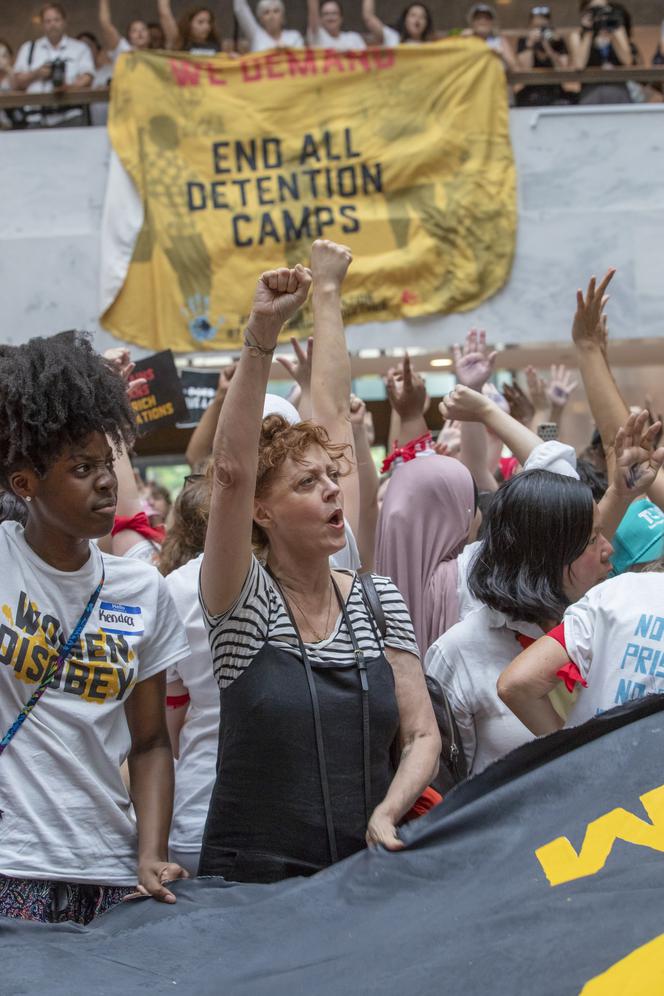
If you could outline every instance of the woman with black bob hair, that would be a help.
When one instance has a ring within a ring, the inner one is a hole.
[[[498,698],[495,684],[501,672],[520,651],[561,620],[567,606],[609,575],[612,547],[602,534],[598,512],[589,487],[576,479],[534,469],[515,476],[498,490],[488,511],[482,540],[469,572],[468,585],[471,592],[482,604],[435,642],[426,655],[425,671],[443,687],[458,723],[470,774],[475,774],[531,737],[530,733]]]
[[[94,352],[85,333],[67,332],[20,346],[0,346],[0,487],[12,492],[28,508],[25,527],[13,520],[0,523],[0,603],[5,607],[0,628],[0,859],[0,916],[55,922],[69,920],[84,924],[134,892],[172,903],[176,899],[163,883],[186,874],[168,859],[167,846],[173,794],[173,766],[164,709],[166,669],[184,659],[189,648],[163,578],[148,564],[103,554],[93,540],[111,533],[118,494],[113,452],[134,439],[134,420],[122,375]],[[131,799],[123,783],[120,768],[128,756]]]
[[[481,547],[474,561],[468,580],[470,591],[480,602],[513,618],[537,624],[562,616],[567,606],[586,591],[585,564],[573,566],[588,547],[593,532],[594,503],[591,489],[582,482],[545,471],[532,470],[512,478],[496,493],[488,515]],[[591,566],[591,578],[596,576]]]

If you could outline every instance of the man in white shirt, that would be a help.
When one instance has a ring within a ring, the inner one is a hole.
[[[339,0],[324,0],[319,5],[319,0],[308,0],[308,18],[307,41],[310,46],[341,51],[354,51],[366,48],[366,44],[360,33],[342,30],[343,20],[343,12]]]
[[[46,3],[39,12],[44,35],[33,42],[27,42],[22,45],[17,56],[13,73],[13,85],[15,89],[35,93],[64,92],[91,86],[96,68],[87,44],[66,36],[66,15],[63,7],[58,3]],[[69,107],[64,110],[36,110],[27,114],[28,124],[55,126],[64,124],[68,126],[87,123],[81,108]]]

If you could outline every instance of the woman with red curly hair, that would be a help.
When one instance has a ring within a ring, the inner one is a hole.
[[[262,419],[263,401],[280,328],[305,302],[313,275],[316,328],[340,327],[341,285],[352,256],[346,248],[321,240],[312,246],[311,272],[301,266],[264,273],[258,283],[241,358],[220,416],[213,451],[214,471],[209,521],[200,576],[200,594],[210,638],[214,670],[221,692],[221,723],[218,770],[203,841],[199,873],[245,882],[273,882],[296,875],[310,875],[372,843],[399,849],[398,825],[438,770],[440,740],[419,660],[412,625],[400,594],[388,579],[373,578],[385,621],[381,627],[365,601],[362,585],[353,572],[330,570],[329,558],[345,544],[341,479],[351,455],[342,441],[332,440],[323,426],[309,421],[292,426],[277,415]],[[395,741],[399,750],[395,765],[391,749]]]

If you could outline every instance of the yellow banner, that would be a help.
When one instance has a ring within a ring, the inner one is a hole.
[[[320,236],[349,244],[355,259],[344,287],[343,310],[347,324],[469,310],[496,292],[507,280],[513,256],[516,226],[515,173],[509,136],[506,85],[500,60],[477,39],[450,39],[433,44],[347,53],[307,49],[253,54],[240,59],[135,53],[120,58],[113,81],[109,126],[111,141],[143,204],[143,223],[132,244],[124,236],[103,250],[117,272],[124,252],[126,276],[117,296],[102,317],[103,324],[119,337],[155,351],[167,348],[179,351],[232,346],[240,340],[258,274],[265,269],[307,261],[310,243]],[[109,187],[106,215],[117,219],[125,207]],[[309,332],[312,312],[306,310],[297,318],[296,335]]]

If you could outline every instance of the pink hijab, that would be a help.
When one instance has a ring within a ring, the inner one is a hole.
[[[430,455],[418,457],[395,468],[384,498],[377,529],[376,572],[392,579],[403,596],[410,612],[422,658],[433,642],[458,621],[457,558],[466,543],[474,514],[474,487],[470,472],[458,460],[444,456]]]

